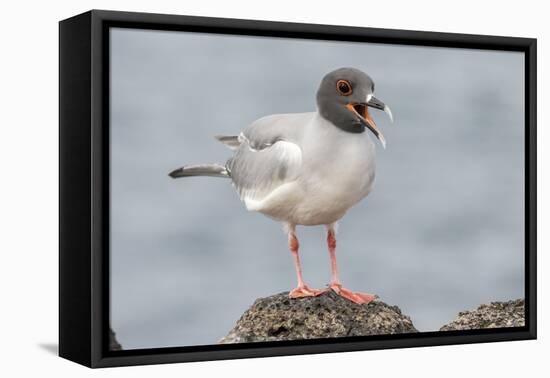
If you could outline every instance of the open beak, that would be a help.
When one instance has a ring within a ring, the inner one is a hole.
[[[372,107],[377,109],[382,110],[387,114],[393,123],[393,117],[390,108],[381,101],[373,96],[371,96],[366,103],[352,103],[345,105],[349,110],[358,115],[364,126],[368,128],[379,140],[384,148],[386,147],[386,142],[384,137],[381,131],[377,127],[368,110],[368,107]]]

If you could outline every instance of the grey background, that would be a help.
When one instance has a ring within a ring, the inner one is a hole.
[[[295,287],[295,271],[281,226],[260,214],[248,213],[227,180],[211,178],[171,179],[166,173],[186,163],[225,162],[231,152],[212,138],[217,134],[235,134],[255,119],[268,114],[315,110],[314,94],[324,73],[343,66],[359,67],[374,78],[377,96],[391,106],[396,120],[392,126],[382,112],[372,111],[387,140],[387,150],[378,149],[377,179],[374,191],[340,221],[337,255],[344,284],[350,288],[378,294],[386,303],[398,305],[421,331],[436,330],[459,312],[490,301],[523,297],[523,141],[523,53],[228,36],[186,33],[114,29],[111,33],[111,323],[122,345],[128,349],[214,343],[228,332],[242,313],[255,299]],[[322,227],[298,227],[305,280],[313,287],[323,287],[329,280],[329,260]]]

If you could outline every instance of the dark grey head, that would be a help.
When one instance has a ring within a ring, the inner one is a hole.
[[[385,111],[392,118],[391,111],[384,103],[374,97],[374,82],[366,73],[354,68],[341,68],[327,74],[322,80],[317,93],[317,100],[318,110],[321,115],[337,127],[347,132],[354,133],[362,133],[367,128],[372,131],[385,147],[385,139],[368,112],[368,106]]]

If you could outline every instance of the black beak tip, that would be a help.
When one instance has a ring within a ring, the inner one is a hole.
[[[177,168],[179,169],[174,170],[168,174],[171,178],[178,178],[178,174],[182,172],[184,170],[181,168]]]

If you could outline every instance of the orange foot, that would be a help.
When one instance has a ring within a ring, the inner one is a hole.
[[[360,304],[367,304],[373,301],[378,298],[378,296],[371,294],[358,292],[354,292],[344,287],[340,284],[331,284],[327,290],[332,290],[339,295],[355,303]]]
[[[289,297],[292,298],[313,297],[321,294],[324,292],[321,290],[313,289],[308,287],[307,285],[302,285],[304,286],[299,286],[291,291],[290,290]]]

